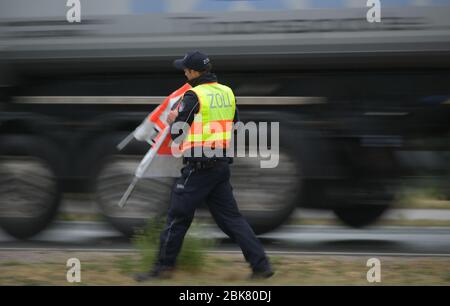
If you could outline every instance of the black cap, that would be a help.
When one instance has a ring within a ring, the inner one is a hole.
[[[184,58],[175,60],[174,63],[174,67],[182,70],[186,68],[191,69],[197,71],[202,71],[207,67],[210,62],[210,60],[207,55],[198,51],[193,51],[185,54]]]

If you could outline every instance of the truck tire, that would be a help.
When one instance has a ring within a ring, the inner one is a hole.
[[[144,227],[148,221],[156,217],[162,216],[166,213],[169,202],[170,192],[174,178],[166,178],[144,179],[140,180],[128,202],[124,208],[118,207],[118,203],[131,182],[134,175],[135,170],[143,156],[148,151],[148,144],[133,141],[124,149],[120,152],[117,151],[116,146],[127,134],[119,134],[106,137],[100,140],[91,151],[97,152],[97,167],[93,176],[95,189],[94,192],[96,201],[105,217],[111,225],[127,237],[132,237],[136,231]]]
[[[359,228],[367,226],[376,222],[389,207],[389,205],[374,205],[372,206],[362,206],[342,207],[336,208],[333,210],[335,214],[344,224],[355,228]]]
[[[239,158],[235,158],[232,167],[232,175],[231,182],[233,190],[239,209],[251,226],[256,234],[262,234],[270,231],[276,228],[286,221],[296,207],[298,202],[301,183],[297,162],[292,155],[287,150],[280,148],[278,166],[274,168],[260,168],[260,158],[253,158],[247,157]]]
[[[59,157],[58,151],[52,143],[41,137],[18,135],[0,136],[0,226],[9,234],[19,239],[25,239],[35,235],[44,229],[50,224],[56,213],[61,199],[61,188],[57,178]]]
[[[388,190],[388,183],[381,180],[367,181],[361,179],[360,181],[347,184],[341,188],[341,191],[344,196],[335,198],[337,204],[333,209],[334,214],[346,225],[356,228],[364,227],[372,224],[378,220],[383,214],[383,213],[390,208],[394,195],[393,190]]]

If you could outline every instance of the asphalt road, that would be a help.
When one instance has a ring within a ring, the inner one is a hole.
[[[450,228],[440,227],[429,228],[419,227],[374,227],[366,229],[353,229],[337,226],[284,226],[278,230],[259,236],[269,254],[313,255],[318,254],[330,255],[381,256],[450,256]],[[19,241],[0,231],[0,255],[2,250],[14,250],[25,249],[46,251],[50,250],[91,251],[134,252],[133,245],[125,238],[108,224],[100,222],[55,222],[51,227],[35,237],[27,241]],[[205,237],[216,238],[218,242],[217,247],[210,252],[240,252],[239,248],[214,226],[204,225],[194,233]]]
[[[422,209],[392,208],[385,212],[381,218],[383,220],[450,220],[450,209]],[[101,211],[97,203],[86,198],[78,199],[68,196],[65,197],[60,208],[60,212],[66,214],[77,214],[82,215],[101,214]],[[297,208],[293,213],[292,218],[313,219],[337,219],[331,210],[322,210],[302,208]],[[200,209],[196,211],[196,216],[210,216],[208,211]]]

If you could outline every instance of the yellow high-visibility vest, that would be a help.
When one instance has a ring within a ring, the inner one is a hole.
[[[187,136],[183,141],[181,151],[183,152],[188,149],[199,146],[213,148],[227,148],[230,143],[236,106],[235,97],[231,89],[224,85],[214,82],[199,85],[191,89],[198,97],[200,107],[198,112],[195,116]]]

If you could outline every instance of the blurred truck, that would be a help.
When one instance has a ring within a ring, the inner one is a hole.
[[[382,1],[381,23],[368,23],[366,1],[226,1],[206,0],[174,1],[105,0],[81,1],[81,23],[70,23],[65,19],[68,9],[63,1],[50,0],[30,1],[20,0],[0,1],[0,226],[17,238],[27,238],[43,230],[55,217],[64,193],[88,193],[94,197],[104,215],[118,230],[129,236],[150,217],[165,212],[173,178],[149,179],[139,184],[126,209],[117,208],[117,203],[130,182],[134,169],[149,146],[135,141],[120,153],[114,147],[132,130],[171,92],[185,82],[183,74],[172,68],[172,61],[191,49],[199,49],[209,54],[220,81],[234,88],[242,122],[280,122],[279,167],[261,170],[258,158],[236,158],[233,166],[232,182],[239,207],[258,234],[273,230],[287,220],[297,206],[332,210],[343,223],[356,228],[372,224],[389,208],[400,185],[422,178],[438,178],[443,190],[448,193],[450,134],[450,1]]]

